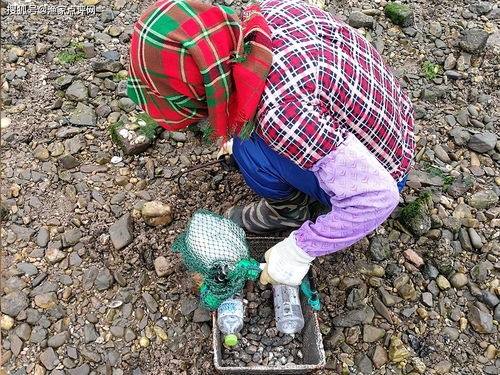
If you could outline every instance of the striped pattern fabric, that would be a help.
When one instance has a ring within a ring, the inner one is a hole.
[[[274,58],[256,117],[256,132],[276,151],[303,168],[308,169],[343,142],[348,132],[353,133],[375,156],[396,181],[400,181],[408,172],[415,148],[413,136],[413,109],[410,101],[389,69],[375,49],[355,30],[330,14],[298,0],[264,0],[261,4],[262,12],[272,32]]]
[[[270,32],[257,4],[252,4],[244,14],[242,23],[230,8],[213,6],[190,0],[163,0],[150,7],[141,17],[135,26],[131,42],[128,87],[128,96],[162,126],[169,130],[177,130],[208,116],[213,132],[212,137],[227,137],[235,132],[250,131],[244,127],[253,117],[261,96],[272,59]]]

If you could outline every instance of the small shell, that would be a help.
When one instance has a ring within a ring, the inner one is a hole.
[[[135,142],[136,140],[136,143],[142,143],[146,141],[146,137],[144,135],[140,135],[136,138]]]
[[[122,157],[118,156],[113,156],[110,161],[111,161],[112,164],[116,164],[121,162],[122,161]]]
[[[127,138],[129,135],[129,131],[126,129],[124,128],[119,131],[120,136],[124,137],[122,138]]]
[[[140,126],[144,126],[148,124],[144,121],[142,120],[139,120],[138,123]]]
[[[110,302],[108,305],[109,308],[116,308],[120,307],[123,303],[123,301],[117,300]]]

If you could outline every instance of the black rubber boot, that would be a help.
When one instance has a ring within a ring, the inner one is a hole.
[[[299,191],[292,196],[282,199],[267,199],[263,198],[258,202],[252,203],[244,207],[238,206],[229,209],[224,216],[233,220],[247,231],[256,234],[297,228],[310,218],[309,205],[315,200]]]

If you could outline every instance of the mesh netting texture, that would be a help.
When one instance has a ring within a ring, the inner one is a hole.
[[[217,308],[219,304],[233,294],[242,290],[247,279],[256,279],[259,272],[258,263],[250,258],[244,230],[231,220],[206,210],[197,210],[187,225],[187,230],[176,238],[171,250],[181,253],[185,266],[192,271],[202,274],[204,278],[200,299],[200,305],[210,310]]]

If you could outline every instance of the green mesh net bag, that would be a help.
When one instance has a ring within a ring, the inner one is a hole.
[[[231,220],[206,210],[197,210],[189,222],[186,231],[177,237],[172,247],[173,251],[181,253],[185,266],[192,271],[197,272],[203,275],[204,281],[200,291],[200,305],[210,310],[214,310],[226,299],[235,293],[242,290],[247,280],[255,280],[260,272],[259,263],[250,257],[244,230]]]

